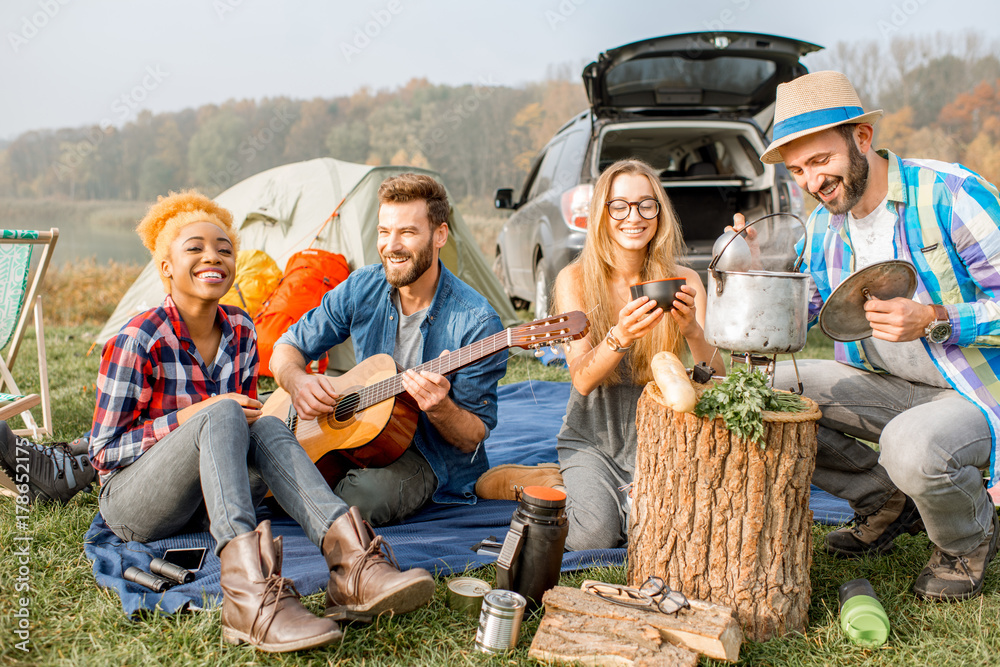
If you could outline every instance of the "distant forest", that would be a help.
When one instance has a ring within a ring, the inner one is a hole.
[[[33,198],[150,200],[171,190],[194,186],[213,196],[246,177],[281,164],[325,156],[369,164],[401,164],[429,168],[441,173],[454,197],[467,203],[490,202],[495,187],[520,187],[533,156],[562,124],[588,105],[578,74],[564,66],[551,69],[547,81],[510,88],[489,80],[462,86],[435,85],[418,78],[395,90],[360,90],[348,97],[297,100],[285,98],[233,101],[170,113],[141,112],[121,128],[107,125],[26,132],[0,148],[0,197]],[[836,44],[811,62],[811,69],[835,69],[845,72],[856,85],[867,108],[885,108],[886,114],[878,125],[877,143],[905,156],[962,162],[995,183],[1000,182],[1000,47],[975,33],[941,35]]]

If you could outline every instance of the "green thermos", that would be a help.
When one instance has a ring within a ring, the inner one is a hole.
[[[874,647],[883,645],[888,637],[890,625],[886,612],[877,598],[872,586],[867,579],[859,578],[843,584],[839,590],[839,596],[841,623],[844,633],[856,644]]]

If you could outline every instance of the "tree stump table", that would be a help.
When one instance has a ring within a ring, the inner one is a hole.
[[[812,513],[809,508],[810,482],[815,463],[817,421],[821,415],[816,403],[804,397],[807,409],[797,413],[764,412],[765,430],[764,446],[732,435],[721,418],[710,421],[688,413],[678,413],[667,407],[655,383],[647,384],[637,407],[638,446],[628,540],[628,584],[636,587],[649,576],[657,575],[688,596],[734,608],[747,639],[758,641],[805,629],[811,591]]]

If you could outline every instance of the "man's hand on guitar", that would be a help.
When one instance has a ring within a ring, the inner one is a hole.
[[[401,376],[403,387],[416,402],[422,412],[430,414],[447,398],[451,387],[450,382],[447,378],[441,375],[425,371],[418,373],[412,370],[407,370]]]
[[[292,396],[292,404],[300,418],[307,420],[314,419],[323,414],[332,412],[339,398],[328,378],[324,375],[314,374],[305,374],[288,393]]]

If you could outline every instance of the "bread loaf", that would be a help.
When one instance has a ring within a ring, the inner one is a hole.
[[[668,406],[678,412],[693,412],[697,398],[695,390],[688,377],[686,369],[677,356],[672,353],[663,351],[656,354],[651,361],[651,370],[655,381]]]

